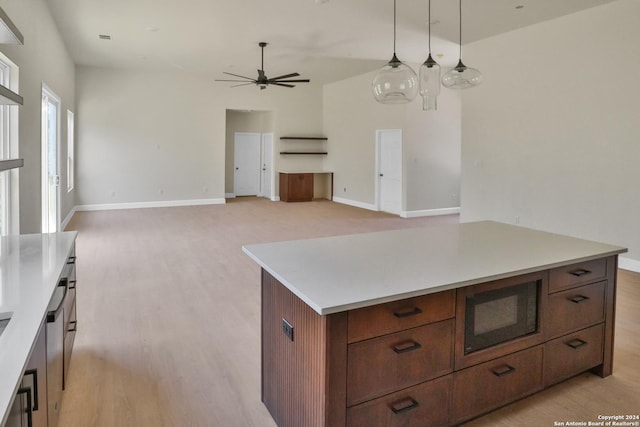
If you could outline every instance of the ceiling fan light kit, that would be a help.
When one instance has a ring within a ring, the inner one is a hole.
[[[393,37],[394,50],[392,58],[383,68],[379,70],[374,78],[372,85],[373,94],[376,101],[385,104],[396,104],[407,103],[413,100],[416,96],[418,92],[418,79],[416,74],[412,68],[398,59],[395,51],[396,39],[396,0],[394,0],[394,39]]]
[[[267,77],[264,70],[264,48],[269,44],[265,42],[259,42],[258,45],[261,49],[261,68],[257,70],[258,72],[258,78],[256,79],[236,74],[225,72],[223,73],[225,74],[236,77],[243,80],[233,79],[217,79],[214,81],[227,82],[236,82],[241,84],[232,85],[231,87],[236,87],[250,85],[254,84],[262,90],[266,89],[270,85],[292,88],[296,86],[291,83],[310,83],[309,79],[293,79],[291,78],[300,76],[300,73],[292,73],[279,76],[272,78]]]

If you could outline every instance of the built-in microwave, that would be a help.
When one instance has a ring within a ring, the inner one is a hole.
[[[467,354],[534,333],[538,331],[538,301],[540,285],[540,281],[532,281],[486,291],[465,296],[465,323],[464,352]]]

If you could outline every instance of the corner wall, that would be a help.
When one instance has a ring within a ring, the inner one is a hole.
[[[403,210],[410,212],[459,207],[460,145],[461,109],[459,92],[443,89],[438,100],[438,111],[423,111],[420,96],[411,103],[399,105],[385,105],[375,102],[370,86],[376,72],[372,72],[324,86],[324,126],[328,141],[328,154],[325,164],[325,169],[334,171],[334,196],[371,208],[375,207],[375,165],[376,152],[375,130],[380,129],[403,129],[404,198]]]
[[[465,46],[466,63],[482,70],[485,83],[463,95],[461,221],[491,219],[629,247],[628,257],[640,266],[640,199],[638,195],[640,147],[640,105],[637,100],[640,93],[640,56],[638,52],[640,4],[637,0],[621,0]]]

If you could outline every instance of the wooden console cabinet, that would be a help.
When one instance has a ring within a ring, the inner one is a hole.
[[[455,425],[532,394],[575,375],[589,370],[603,377],[612,373],[617,255],[483,283],[367,307],[320,315],[264,269],[262,273],[262,399],[278,426],[422,426],[444,426]],[[461,330],[464,326],[464,311],[460,307],[463,295],[498,284],[532,279],[540,282],[538,301],[538,329],[536,333],[472,353],[471,357],[462,353]]]
[[[313,199],[314,187],[314,180],[313,173],[283,173],[281,172],[279,176],[280,200],[284,202],[295,202],[310,201]]]

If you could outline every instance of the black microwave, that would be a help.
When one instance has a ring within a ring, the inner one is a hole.
[[[480,350],[538,332],[539,323],[538,302],[540,293],[541,281],[538,280],[485,291],[466,296],[465,304],[464,349],[465,355]]]

